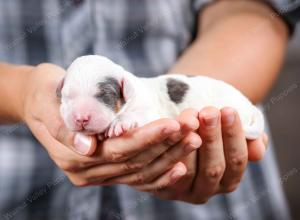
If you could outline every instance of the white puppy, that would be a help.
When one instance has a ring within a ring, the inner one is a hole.
[[[165,117],[173,118],[186,108],[193,108],[200,110],[206,106],[213,106],[219,109],[228,106],[236,109],[241,119],[246,138],[249,139],[254,139],[259,137],[263,131],[264,127],[264,121],[262,113],[244,96],[235,88],[225,82],[202,76],[193,77],[189,77],[182,75],[167,75],[151,78],[139,78],[135,76],[110,60],[101,56],[91,55],[77,58],[70,66],[67,71],[67,75],[58,88],[57,93],[61,100],[61,115],[66,125],[70,130],[90,134],[105,134],[109,137],[118,136],[130,129],[137,126],[141,126],[154,120]]]

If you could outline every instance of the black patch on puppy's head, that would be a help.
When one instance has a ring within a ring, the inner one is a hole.
[[[170,98],[174,103],[179,104],[181,103],[183,99],[189,88],[188,84],[177,79],[171,78],[170,77],[167,81],[167,86],[168,94]]]
[[[99,92],[94,96],[98,99],[97,100],[103,103],[111,109],[116,112],[118,112],[121,107],[124,103],[124,99],[122,95],[122,89],[118,82],[115,78],[111,77],[106,77],[104,81],[103,82],[99,82],[98,84]]]

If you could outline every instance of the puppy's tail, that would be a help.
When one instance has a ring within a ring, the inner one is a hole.
[[[261,136],[264,130],[264,117],[262,113],[257,107],[253,106],[253,111],[250,121],[249,125],[247,125],[244,127],[246,139],[252,140],[256,139]]]

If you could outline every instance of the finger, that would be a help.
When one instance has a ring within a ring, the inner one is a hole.
[[[268,135],[264,132],[262,136],[263,142],[266,148],[267,149],[269,145],[269,140]]]
[[[79,181],[83,181],[87,182],[83,185],[88,184],[93,184],[91,185],[97,184],[106,185],[110,185],[115,184],[110,181],[106,181],[118,176],[122,176],[126,174],[129,174],[139,169],[137,168],[139,167],[128,166],[128,164],[124,163],[109,163],[111,164],[107,164],[95,165],[82,170],[77,171],[75,177],[77,182]]]
[[[190,198],[191,194],[193,193],[191,189],[192,189],[195,177],[197,170],[196,164],[197,162],[197,153],[196,151],[186,156],[182,161],[185,165],[187,169],[185,176],[172,185],[170,185],[166,188],[159,190],[157,190],[150,193],[152,193],[160,198],[166,199],[169,200],[177,200],[179,197],[183,202],[185,198]]]
[[[143,126],[144,127],[134,129],[119,137],[108,139],[102,143],[102,146],[97,148],[97,155],[99,156],[99,160],[103,162],[119,162],[127,160],[135,155],[145,151],[150,148],[154,145],[162,142],[170,135],[175,132],[179,131],[180,127],[179,123],[177,121],[170,119],[161,119]]]
[[[181,140],[183,136],[192,131],[194,131],[198,129],[199,127],[198,115],[198,111],[194,109],[190,108],[186,109],[185,109],[181,114],[176,117],[176,119],[179,123],[181,128],[179,132],[176,132],[170,136],[167,140],[170,144],[171,145],[173,145]]]
[[[136,190],[145,192],[149,192],[158,191],[167,187],[174,184],[185,175],[187,170],[186,169],[185,165],[181,162],[178,162],[172,169],[167,172],[162,176],[157,179],[152,183],[140,185],[133,186]]]
[[[140,169],[146,166],[169,149],[172,146],[181,141],[181,145],[186,142],[190,139],[197,139],[201,138],[197,135],[197,137],[187,137],[183,142],[182,140],[189,132],[194,131],[199,128],[199,122],[197,117],[199,113],[193,109],[186,109],[175,119],[179,122],[180,126],[180,130],[171,134],[166,140],[162,142],[162,144],[155,145],[143,152],[135,156],[127,162],[127,166],[133,171]],[[173,153],[180,153],[184,150],[182,148],[176,147],[176,152]],[[176,156],[170,155],[174,158],[173,160],[177,162],[176,160]],[[165,172],[161,168],[161,173]],[[169,151],[166,155],[169,155]],[[125,181],[121,183],[126,183]],[[202,140],[197,140],[200,141]],[[129,178],[124,178],[127,179]]]
[[[219,187],[219,183],[223,175],[225,168],[225,160],[223,148],[221,128],[220,117],[220,111],[213,107],[206,107],[200,112],[199,117],[200,124],[199,133],[202,139],[203,143],[201,147],[198,151],[198,166],[199,172],[196,177],[195,182],[193,186],[193,191],[195,195],[201,195],[204,199],[208,199],[211,196],[217,191]]]
[[[139,139],[146,139],[145,146],[141,146],[141,150],[147,147],[149,148],[151,145],[149,138],[146,135],[150,133],[154,130],[154,134],[158,133],[161,138],[169,134],[167,133],[172,133],[172,129],[174,128],[174,122],[172,125],[172,120],[165,119],[167,120],[161,120],[157,123],[152,123],[151,127],[148,133],[146,128],[150,126],[145,126],[138,136],[133,137],[135,138],[130,138],[130,137],[110,139],[100,144],[98,147],[94,146],[96,149],[95,153],[89,157],[79,155],[74,153],[68,148],[64,147],[60,147],[59,151],[56,146],[65,146],[63,145],[50,145],[51,154],[56,158],[65,163],[59,167],[66,167],[67,170],[75,171],[78,172],[82,169],[89,167],[93,167],[103,163],[103,162],[113,160],[123,154],[127,157],[131,155],[130,154],[135,152],[130,152],[129,146],[130,146],[127,142],[134,144],[134,140],[136,140],[137,144],[141,144],[142,141]],[[125,155],[127,154],[125,147],[124,152],[121,151],[126,143],[128,144],[129,154]],[[118,166],[113,170],[112,174],[113,174],[123,170]],[[175,120],[175,132],[177,123]],[[67,135],[61,135],[61,137],[67,137]],[[153,143],[159,140],[155,139],[154,138]],[[88,174],[84,176],[87,178],[90,176]],[[70,140],[63,140],[66,142],[70,142]],[[116,152],[111,152],[116,148]],[[147,137],[139,137],[144,135]],[[147,132],[143,133],[144,129]],[[135,144],[131,147],[134,148]],[[90,177],[94,179],[94,176]],[[73,165],[76,164],[76,167]],[[54,142],[60,143],[56,141]]]
[[[177,115],[176,120],[180,123],[181,127],[182,130],[188,132],[197,130],[199,128],[198,111],[194,109],[190,108],[183,110],[182,112],[178,117]]]
[[[221,116],[222,132],[224,151],[226,164],[226,168],[223,177],[221,181],[221,188],[222,192],[230,192],[236,189],[236,188],[240,182],[247,165],[248,157],[248,152],[247,145],[240,119],[236,111],[231,108],[226,107],[221,110]]]
[[[188,155],[193,151],[200,147],[201,143],[200,137],[196,133],[191,132],[181,141],[177,144],[173,146],[166,152],[157,159],[155,160],[149,165],[145,167],[139,171],[135,173],[119,177],[114,178],[106,181],[110,184],[124,184],[131,185],[144,184],[152,181],[166,172],[178,162],[182,159]],[[129,165],[127,166],[133,166]],[[129,163],[130,164],[130,160]]]
[[[263,136],[259,138],[254,140],[249,140],[247,141],[248,147],[248,160],[254,162],[262,160],[264,156],[266,151],[266,147],[265,142],[267,142],[266,137],[263,137]]]
[[[138,155],[127,161],[122,162],[118,163],[109,163],[107,164],[97,163],[85,170],[80,177],[80,178],[89,180],[89,182],[97,182],[97,183],[101,182],[102,185],[109,185],[113,184],[118,183],[118,180],[114,180],[121,177],[119,176],[123,176],[126,174],[131,174],[140,170],[144,167],[151,163],[154,159],[158,157],[170,147],[169,145],[165,144],[157,144],[150,149]]]
[[[149,163],[158,156],[162,154],[164,152],[169,149],[169,147],[174,145],[183,139],[189,132],[194,131],[199,128],[198,113],[195,109],[190,108],[183,111],[176,119],[179,122],[180,126],[180,130],[177,132],[172,133],[164,142],[165,144],[155,146],[144,152],[138,156],[134,158],[134,160],[141,161],[146,161]],[[154,155],[152,156],[148,157],[150,156],[148,155]],[[148,158],[154,158],[152,159],[148,160],[150,159]]]

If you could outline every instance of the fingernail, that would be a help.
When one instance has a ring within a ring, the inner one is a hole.
[[[203,119],[204,123],[207,128],[213,128],[217,126],[218,120],[218,115],[213,113],[214,114],[203,113],[205,114],[202,114]]]
[[[233,124],[235,119],[235,115],[233,110],[231,109],[227,109],[225,113],[223,115],[222,120],[223,124],[229,126]]]
[[[185,175],[186,171],[183,169],[178,169],[174,171],[173,171],[171,175],[171,178],[174,180],[176,180],[181,177]]]
[[[82,155],[86,155],[89,151],[92,145],[92,137],[86,136],[82,134],[79,133],[75,135],[74,140],[74,145],[75,151]]]

